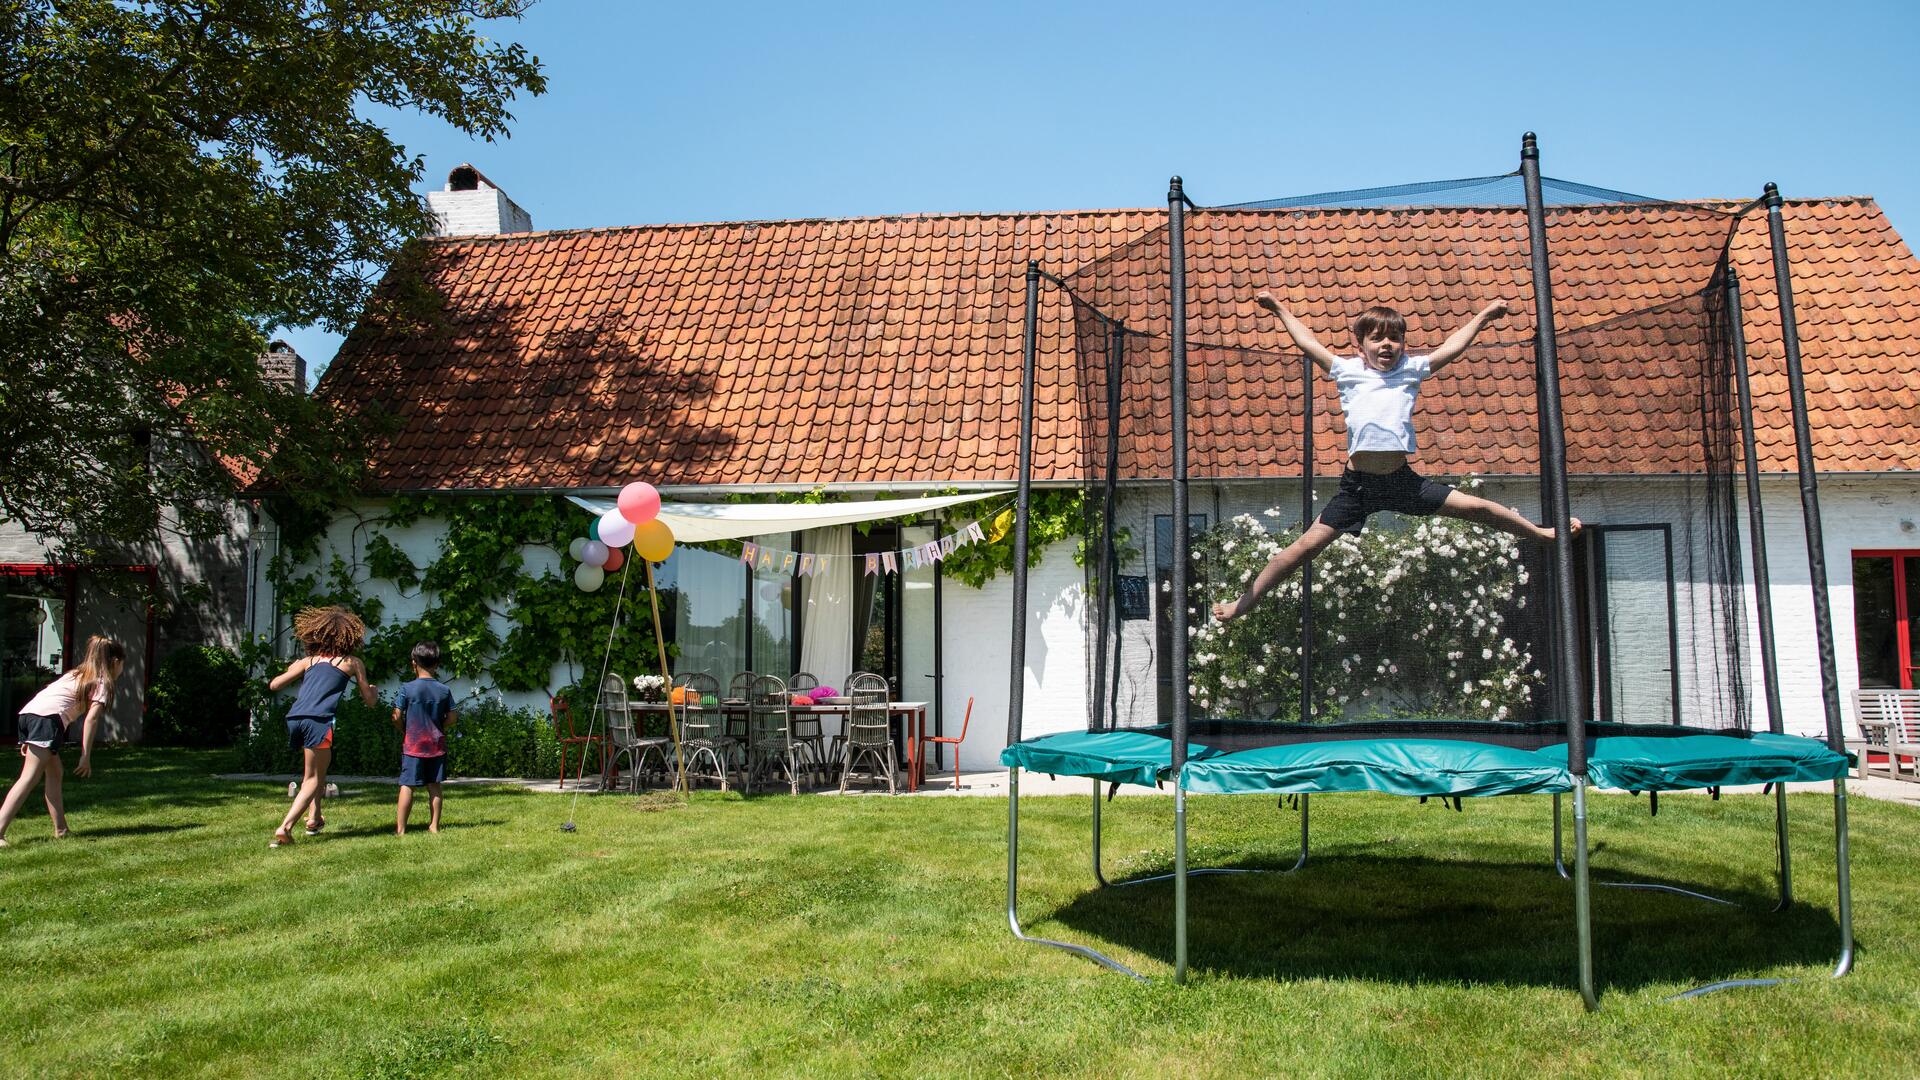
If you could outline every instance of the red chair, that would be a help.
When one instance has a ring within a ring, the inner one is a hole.
[[[954,791],[961,791],[960,776],[960,761],[959,746],[965,739],[974,699],[969,697],[963,719],[962,732],[956,737],[949,737],[921,735],[918,740],[920,745],[917,756],[917,764],[924,780],[925,764],[929,760],[927,748],[931,744],[945,744],[954,746]]]
[[[599,752],[603,773],[609,761],[607,750],[608,738],[605,733],[581,735],[575,731],[573,709],[564,697],[556,696],[551,699],[550,707],[556,739],[560,746],[561,760],[558,788],[564,790],[570,746],[580,746],[579,774],[575,779],[583,779],[588,755]],[[601,779],[605,787],[605,776]]]

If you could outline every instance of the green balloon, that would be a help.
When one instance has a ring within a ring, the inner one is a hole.
[[[597,541],[601,541],[600,530],[600,520],[598,515],[594,515],[591,519],[589,524],[588,535],[591,540]]]

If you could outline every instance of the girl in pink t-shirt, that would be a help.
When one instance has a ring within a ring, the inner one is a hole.
[[[74,771],[79,778],[91,776],[91,756],[100,721],[125,661],[125,650],[118,642],[96,635],[89,639],[81,662],[37,694],[19,713],[20,751],[24,759],[20,774],[0,805],[0,847],[6,847],[5,832],[36,785],[45,780],[45,799],[57,838],[68,834],[63,802],[63,766],[59,754],[66,741],[70,725],[85,710],[80,757]]]

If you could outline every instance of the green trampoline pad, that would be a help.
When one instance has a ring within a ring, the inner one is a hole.
[[[1188,761],[1183,772],[1183,785],[1191,792],[1234,794],[1316,793],[1374,791],[1406,796],[1481,796],[1568,791],[1573,786],[1563,760],[1558,763],[1536,752],[1470,741],[1438,739],[1358,739],[1294,743]]]
[[[1004,765],[1052,775],[1084,776],[1103,781],[1154,786],[1171,767],[1171,742],[1166,738],[1138,732],[1082,732],[1061,733],[1025,740],[1005,748],[1000,756]],[[1189,743],[1189,761],[1216,756],[1219,751]]]
[[[1662,737],[1615,736],[1593,739],[1588,759],[1588,779],[1597,786],[1632,791],[1680,790],[1729,785],[1832,780],[1846,775],[1848,757],[1830,750],[1822,741],[1798,736],[1758,733],[1744,738],[1710,735]],[[1567,755],[1565,743],[1538,750],[1539,756],[1565,766]]]

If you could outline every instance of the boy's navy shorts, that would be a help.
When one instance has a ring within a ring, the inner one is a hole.
[[[1409,466],[1404,466],[1388,474],[1363,473],[1350,467],[1343,472],[1338,493],[1331,499],[1318,520],[1344,534],[1357,535],[1363,531],[1367,518],[1379,511],[1392,511],[1411,516],[1428,516],[1437,513],[1454,488],[1422,477]]]
[[[286,721],[290,740],[293,746],[300,749],[331,749],[334,731],[334,721],[326,719],[291,717]]]
[[[410,755],[403,755],[399,778],[399,785],[407,787],[419,787],[443,782],[446,775],[446,759],[445,755],[430,757],[418,757]]]

